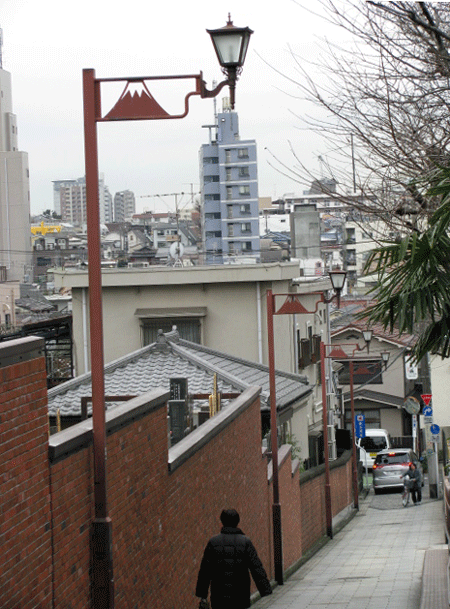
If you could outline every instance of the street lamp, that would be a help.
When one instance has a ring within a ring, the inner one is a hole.
[[[93,69],[83,69],[83,93],[88,247],[89,264],[88,268],[92,397],[94,481],[94,495],[95,509],[91,532],[91,606],[113,609],[114,605],[112,554],[112,524],[108,513],[106,483],[106,438],[103,336],[99,194],[97,123],[111,121],[180,119],[188,114],[190,97],[196,95],[205,98],[215,97],[227,84],[230,88],[233,109],[236,80],[242,68],[252,32],[249,28],[235,28],[230,19],[224,28],[209,31],[223,70],[228,77],[211,91],[206,88],[202,73],[187,75],[109,78],[97,79]],[[189,79],[195,81],[195,89],[185,96],[184,113],[170,114],[163,109],[151,94],[147,86],[148,81],[174,80]],[[101,98],[102,86],[112,82],[124,82],[125,86],[121,95],[111,110],[105,114],[102,110]],[[140,84],[140,91],[131,93],[130,88]]]
[[[336,283],[336,293],[327,299],[323,292],[313,292],[312,295],[320,295],[314,311],[308,311],[299,300],[299,293],[274,294],[271,289],[267,291],[267,317],[268,339],[269,376],[270,388],[270,425],[273,480],[273,503],[272,507],[273,527],[274,558],[275,578],[278,584],[283,585],[282,531],[281,520],[281,509],[279,491],[277,413],[276,404],[275,358],[274,339],[274,328],[273,319],[274,315],[293,314],[316,314],[320,304],[331,302],[336,296],[339,300],[341,290],[344,285],[346,272],[335,271]],[[322,397],[325,471],[325,494],[327,529],[328,536],[332,537],[332,522],[330,484],[329,457],[327,421],[328,416],[327,412],[325,378],[324,372],[322,370]],[[275,300],[277,296],[285,296],[286,299],[282,306],[277,309]],[[321,357],[323,343],[321,341]],[[330,272],[330,277],[333,285],[333,280]]]
[[[352,472],[355,509],[359,509],[359,498],[357,476],[357,459],[355,437],[355,417],[354,394],[354,363],[362,358],[354,357],[356,353],[366,349],[369,354],[369,349],[373,334],[373,330],[367,330],[363,331],[363,337],[366,345],[362,348],[359,344],[329,345],[321,344],[321,360],[322,374],[324,374],[324,360],[327,358],[337,360],[347,360],[349,363],[349,374],[350,396],[352,427]],[[386,365],[389,358],[389,352],[381,352],[381,359]],[[344,347],[348,348],[353,347],[352,355],[348,355],[344,350]]]
[[[229,13],[227,25],[222,28],[214,30],[207,30],[211,37],[218,59],[223,71],[228,77],[230,92],[230,100],[231,108],[234,109],[235,101],[235,84],[244,63],[252,30],[247,27],[241,28],[234,26]]]
[[[329,275],[332,285],[334,291],[335,291],[338,303],[338,309],[340,302],[340,296],[345,283],[347,272],[339,269],[329,271]]]

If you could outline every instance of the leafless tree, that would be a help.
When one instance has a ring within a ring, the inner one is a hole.
[[[349,205],[368,213],[373,213],[402,231],[407,227],[420,232],[440,201],[426,193],[427,176],[438,167],[450,165],[450,3],[412,2],[394,2],[319,0],[329,22],[340,28],[341,43],[327,43],[327,59],[317,63],[309,62],[292,52],[294,71],[283,74],[298,85],[302,96],[320,107],[322,119],[301,117],[309,127],[325,135],[331,149],[348,150],[347,173],[339,173],[333,160],[329,161],[334,177],[340,182],[351,186],[360,197],[347,197]],[[296,170],[274,158],[274,165],[302,183],[308,177],[313,178],[292,147]]]

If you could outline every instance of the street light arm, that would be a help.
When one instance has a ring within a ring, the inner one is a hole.
[[[207,89],[205,83],[202,79],[200,84],[201,92],[201,98],[212,98],[217,96],[224,86],[228,85],[230,89],[230,101],[231,109],[234,109],[235,105],[235,94],[236,84],[238,77],[238,69],[232,66],[232,67],[223,68],[223,72],[228,77],[218,85],[211,91]]]

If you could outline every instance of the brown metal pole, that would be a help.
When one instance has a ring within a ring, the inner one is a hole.
[[[274,336],[273,316],[274,314],[274,297],[272,291],[268,289],[267,294],[267,315],[269,370],[270,398],[271,445],[273,476],[273,504],[272,508],[273,518],[274,565],[275,571],[275,579],[280,586],[284,584],[283,573],[282,540],[281,511],[279,500],[278,442],[277,425],[276,394],[275,369]]]
[[[324,449],[325,471],[325,504],[326,512],[327,534],[330,538],[333,538],[332,523],[331,488],[330,481],[329,449],[328,444],[328,433],[327,394],[326,385],[325,362],[326,353],[325,350],[325,344],[321,341],[320,346],[321,368],[322,396],[323,424]]]
[[[88,250],[89,262],[88,267],[89,289],[90,337],[93,422],[94,492],[95,509],[91,532],[91,600],[93,608],[114,609],[114,599],[112,557],[112,527],[107,508],[106,471],[106,436],[105,413],[104,368],[102,311],[101,261],[99,199],[98,176],[98,152],[96,118],[100,102],[98,85],[95,80],[95,72],[91,69],[85,69],[83,76],[85,156]]]
[[[357,468],[357,455],[355,437],[355,419],[354,396],[354,363],[351,359],[349,363],[350,377],[350,395],[351,407],[352,429],[352,443],[353,447],[352,468],[353,485],[354,499],[354,505],[357,510],[359,510],[359,495],[358,491]]]

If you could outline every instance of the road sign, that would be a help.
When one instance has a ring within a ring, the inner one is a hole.
[[[434,435],[438,436],[440,431],[440,429],[439,425],[436,424],[432,424],[430,427],[430,432]]]
[[[423,408],[423,415],[425,416],[432,417],[433,415],[433,409],[429,406],[427,406]]]
[[[361,438],[365,437],[365,415],[361,414],[357,414],[359,415],[355,415],[355,434],[356,438]]]
[[[430,403],[432,398],[432,394],[422,394],[421,397],[427,407]]]

